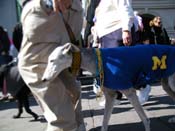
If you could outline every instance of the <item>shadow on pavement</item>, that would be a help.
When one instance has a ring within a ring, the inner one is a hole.
[[[17,102],[15,101],[10,101],[6,100],[8,101],[0,101],[0,112],[1,110],[10,109],[17,108]],[[29,99],[30,107],[33,106],[34,106],[38,105],[35,100],[33,96],[30,96]]]
[[[149,100],[142,106],[148,111],[162,110],[167,109],[175,109],[175,102],[167,95],[157,95],[159,96],[154,95],[150,95],[149,98]],[[121,103],[120,105],[114,106],[112,114],[118,114],[116,113],[126,112],[134,108],[131,106],[129,101],[124,97],[123,99],[122,97]],[[104,108],[102,109],[92,109],[91,107],[91,110],[83,110],[84,117],[87,118],[85,117],[90,117],[94,116],[103,115],[104,113]],[[92,90],[92,86],[87,86],[89,87],[83,88],[83,91],[88,91],[86,92],[82,92],[83,96],[82,94],[82,99],[96,99],[96,95],[95,94]],[[162,104],[165,105],[167,106],[162,106]],[[96,101],[97,103],[98,106],[98,101]]]
[[[171,124],[167,122],[169,120],[167,119],[171,117],[169,116],[165,116],[163,117],[153,118],[149,119],[151,120],[151,131],[157,131],[155,130],[162,131],[174,131],[175,129],[175,124]],[[117,123],[116,121],[116,125],[109,125],[109,127],[108,131],[144,131],[144,127],[142,123],[142,122],[137,123],[117,124]],[[100,128],[102,127],[96,127],[98,128],[93,128],[88,131],[100,131]]]

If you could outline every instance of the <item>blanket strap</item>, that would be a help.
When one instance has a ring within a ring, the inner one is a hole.
[[[104,83],[104,74],[103,65],[101,57],[101,53],[99,48],[97,48],[95,49],[97,58],[98,72],[99,70],[98,74],[99,72],[100,82],[100,86],[102,90]]]
[[[72,64],[70,70],[73,75],[78,75],[80,69],[81,63],[81,53],[79,52],[73,52],[73,57]]]

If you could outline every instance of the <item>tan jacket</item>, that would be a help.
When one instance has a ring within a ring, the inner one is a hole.
[[[18,66],[20,71],[24,76],[28,78],[29,79],[24,81],[29,85],[34,83],[40,81],[44,71],[47,64],[47,60],[49,55],[57,46],[62,45],[68,42],[70,42],[68,34],[60,14],[52,13],[53,14],[48,14],[45,9],[42,5],[42,0],[34,0],[30,2],[24,7],[22,14],[22,19],[21,19],[23,27],[23,31],[24,33],[22,45],[20,50]],[[65,19],[71,27],[77,39],[80,37],[82,26],[83,19],[82,18],[82,9],[80,0],[73,0],[72,6],[67,12],[63,14]]]

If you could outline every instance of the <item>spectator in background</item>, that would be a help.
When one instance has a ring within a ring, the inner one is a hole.
[[[174,35],[171,41],[171,44],[174,45],[175,45],[175,32],[174,33]],[[175,24],[174,26],[174,31],[175,31]]]
[[[151,20],[149,24],[151,29],[150,36],[149,40],[150,44],[161,44],[170,45],[170,41],[169,37],[165,28],[163,28],[162,21],[160,16],[157,16],[152,19],[154,20]]]
[[[135,44],[141,44],[142,42],[142,33],[144,28],[142,20],[142,18],[143,17],[139,16],[139,12],[138,11],[134,11],[134,27],[135,35],[134,33],[135,37],[134,35],[135,39]]]
[[[9,53],[10,46],[10,42],[7,31],[1,26],[0,27],[0,55],[8,55]]]
[[[20,51],[21,43],[22,43],[23,33],[22,29],[22,25],[20,22],[16,24],[13,30],[12,37],[13,43],[18,52]],[[22,8],[27,4],[27,3],[31,1],[32,0],[22,0],[22,6],[21,4]]]
[[[101,48],[113,48],[121,46],[132,46],[142,42],[141,33],[142,35],[143,27],[142,19],[138,14],[138,12],[135,12],[135,15],[132,8],[132,1],[130,0],[122,0],[124,1],[118,0],[111,0],[105,1],[107,0],[101,0],[95,11],[95,27],[98,38],[99,36]],[[145,103],[148,99],[148,95],[150,91],[150,87],[149,85],[147,86],[143,86],[144,90],[140,89],[138,91],[141,97],[139,97],[139,101]],[[120,99],[122,95],[118,92],[116,92],[118,95],[118,99]],[[118,103],[120,102],[115,101]]]
[[[96,20],[95,25],[96,31],[101,43],[101,47],[103,48],[107,48],[123,46],[128,46],[132,44],[132,40],[131,29],[133,27],[134,17],[131,0],[122,0],[124,1],[116,0],[112,0],[104,1],[106,0],[101,0],[95,12],[95,18]]]
[[[88,38],[89,40],[89,36],[92,37],[89,35],[93,35],[91,33],[91,29],[94,25],[94,20],[93,19],[95,14],[95,10],[98,5],[100,1],[101,0],[91,0],[90,3],[89,7],[88,5],[86,20],[86,25],[84,35],[84,47],[89,47],[90,46],[89,42]]]
[[[4,65],[5,64],[6,64],[12,60],[12,58],[9,54],[10,46],[10,42],[7,31],[1,26],[0,27],[0,66]],[[2,74],[0,77],[0,86],[2,89],[3,96],[2,96],[1,100],[5,100],[8,99],[9,95],[8,97],[6,83],[6,79],[4,79],[4,75]]]
[[[13,43],[16,48],[18,51],[19,52],[21,45],[23,36],[22,29],[22,24],[21,23],[17,23],[14,28],[13,33],[13,37],[12,35],[13,39]]]
[[[157,16],[152,19],[154,20],[151,20],[149,24],[150,26],[150,30],[145,30],[143,33],[143,39],[142,37],[143,44],[161,44],[170,45],[170,40],[166,31],[165,28],[162,27],[162,21],[160,16]],[[150,91],[151,91],[151,88],[149,84],[145,85],[144,84],[143,88],[141,88],[138,92],[137,90],[137,95],[141,104],[143,104],[148,100]]]
[[[134,30],[135,32],[134,36],[135,40],[135,44],[141,44],[143,43],[143,39],[142,36],[144,28],[142,20],[142,18],[143,17],[139,16],[139,12],[138,11],[134,11]],[[139,99],[139,101],[142,105],[143,104],[148,100],[150,91],[151,91],[151,87],[148,83],[147,85],[142,85],[144,86],[139,87],[139,90],[137,90],[137,95]],[[146,45],[146,41],[144,41],[145,43]]]
[[[134,18],[134,14],[133,12],[131,0],[101,0],[97,7],[95,11],[95,18],[94,16],[95,24],[93,28],[94,28],[98,38],[99,38],[100,47],[103,48],[115,48],[121,46],[128,46],[132,45],[134,41],[132,38],[131,31],[132,26],[133,28]],[[115,101],[115,103],[119,104],[120,102],[119,100],[121,99],[122,95],[120,92],[116,91],[118,100]],[[104,105],[104,101],[99,105]]]
[[[14,45],[12,38],[10,41],[11,42],[9,54],[11,56],[15,59],[17,58],[18,52],[15,46]]]

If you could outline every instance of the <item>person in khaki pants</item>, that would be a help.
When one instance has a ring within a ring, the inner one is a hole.
[[[62,15],[71,28],[77,40],[79,38],[81,33],[82,25],[83,20],[82,15],[83,10],[82,9],[80,0],[32,0],[27,3],[23,9],[21,19],[22,24],[23,28],[23,38],[21,47],[19,55],[19,60],[18,65],[19,71],[26,84],[27,84],[39,103],[43,110],[43,113],[48,123],[46,131],[85,131],[83,119],[81,112],[81,95],[80,83],[76,82],[76,78],[66,70],[61,73],[56,79],[48,83],[43,83],[41,79],[47,65],[48,57],[55,48],[68,42],[71,42],[65,26]]]

